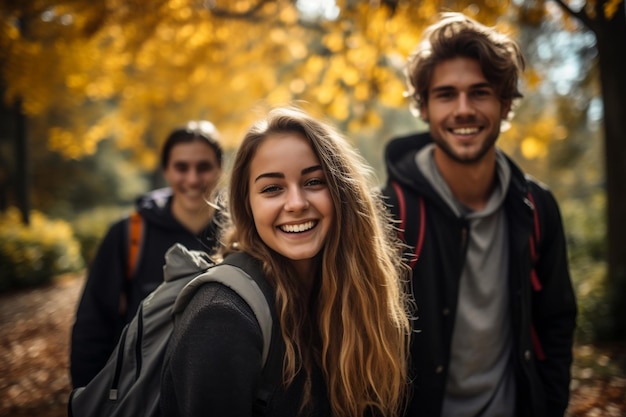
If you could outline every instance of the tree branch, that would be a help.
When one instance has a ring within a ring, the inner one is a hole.
[[[268,4],[275,0],[259,0],[256,4],[252,5],[249,9],[239,12],[230,10],[223,8],[219,8],[213,4],[215,2],[206,2],[208,3],[207,7],[211,13],[216,17],[225,18],[235,19],[250,20],[254,20],[259,16],[256,16],[259,11],[266,4]]]
[[[568,4],[567,4],[562,0],[553,0],[563,11],[571,16],[576,18],[582,22],[586,26],[590,29],[595,32],[594,27],[595,25],[593,21],[586,12],[583,6],[580,11],[576,12],[570,8]]]

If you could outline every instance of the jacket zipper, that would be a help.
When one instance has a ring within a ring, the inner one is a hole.
[[[127,325],[123,330],[123,331],[120,337],[120,342],[118,347],[116,364],[115,371],[113,379],[109,393],[109,400],[116,401],[118,398],[118,393],[119,381],[123,364],[124,350],[126,339],[128,327]]]
[[[138,309],[137,315],[136,315],[138,319],[137,324],[137,339],[135,345],[136,369],[135,380],[138,380],[141,372],[142,364],[142,350],[143,328],[143,303],[141,303]]]

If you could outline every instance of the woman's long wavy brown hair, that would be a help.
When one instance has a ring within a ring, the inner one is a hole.
[[[224,240],[226,251],[243,250],[262,260],[267,278],[276,290],[276,307],[286,351],[283,374],[285,384],[290,384],[298,372],[306,371],[307,380],[302,409],[310,400],[310,372],[314,362],[319,363],[325,375],[333,416],[397,416],[405,404],[407,388],[407,362],[409,333],[408,298],[404,290],[408,272],[401,260],[401,247],[381,197],[375,190],[373,172],[353,147],[330,126],[311,117],[300,109],[288,107],[271,110],[267,117],[252,126],[238,149],[232,170],[229,191],[229,204],[232,226],[227,232]],[[259,146],[269,135],[296,131],[306,138],[323,168],[334,207],[334,220],[319,257],[318,280],[312,294],[307,292],[300,280],[294,278],[295,271],[288,260],[270,249],[260,238],[255,227],[249,200],[250,164]]]

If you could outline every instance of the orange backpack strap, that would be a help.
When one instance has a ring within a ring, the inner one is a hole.
[[[128,280],[132,279],[137,269],[140,257],[144,230],[144,224],[143,219],[137,211],[133,211],[130,215],[128,221],[128,255],[126,273],[126,277]]]
[[[127,314],[128,306],[128,299],[129,281],[133,279],[137,271],[138,266],[142,250],[142,246],[144,237],[144,222],[142,217],[137,211],[133,211],[129,216],[126,223],[127,239],[127,260],[124,284],[120,293],[119,308],[119,314],[123,317]]]

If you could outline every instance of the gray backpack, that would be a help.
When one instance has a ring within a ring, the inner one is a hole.
[[[264,374],[272,337],[272,315],[268,300],[273,299],[262,276],[261,268],[252,257],[244,253],[233,253],[218,265],[214,265],[204,253],[189,250],[177,243],[169,249],[165,256],[164,282],[144,299],[132,321],[124,328],[117,345],[105,366],[87,386],[74,389],[71,393],[68,404],[68,416],[73,417],[122,417],[155,416],[159,414],[159,403],[162,368],[169,338],[173,331],[175,315],[180,314],[201,284],[208,282],[218,282],[234,290],[248,303],[256,316],[263,335],[263,354]],[[257,401],[267,402],[267,397]],[[259,395],[267,396],[267,390]]]

